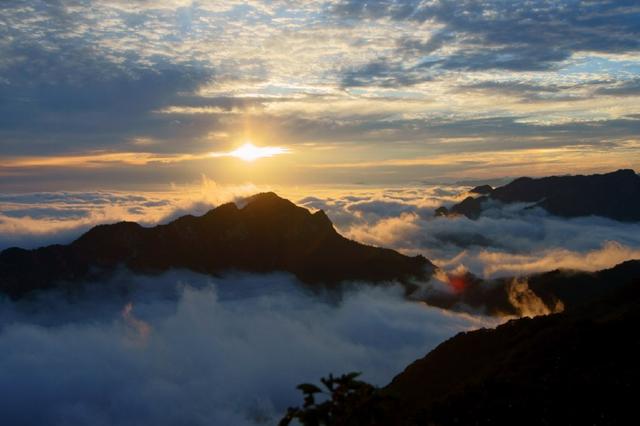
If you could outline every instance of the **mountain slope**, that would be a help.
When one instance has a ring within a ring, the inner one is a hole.
[[[479,217],[484,203],[491,200],[507,203],[530,203],[543,208],[552,214],[564,217],[574,217],[595,215],[621,221],[640,221],[640,177],[632,170],[627,169],[604,174],[565,176],[554,176],[535,179],[526,177],[519,178],[508,184],[495,189],[483,188],[486,194],[478,198],[470,197],[448,209],[443,207],[436,210],[436,215],[450,215],[461,214],[475,220]]]
[[[412,363],[385,388],[385,393],[397,397],[398,424],[430,424],[435,425],[474,424],[478,425],[501,424],[539,425],[564,424],[570,425],[593,424],[604,425],[627,424],[632,414],[635,418],[635,396],[640,388],[640,339],[637,330],[640,325],[640,279],[588,305],[567,313],[511,321],[495,329],[462,333],[443,343],[425,357]]]
[[[560,314],[513,320],[494,329],[481,329],[456,335],[410,365],[384,388],[378,389],[356,379],[358,372],[322,380],[332,397],[316,404],[313,394],[321,390],[314,385],[304,384],[298,387],[304,394],[304,406],[289,409],[280,424],[287,425],[295,418],[305,425],[318,425],[318,419],[329,419],[328,425],[401,425],[405,426],[494,425],[623,425],[635,423],[637,394],[640,389],[640,336],[637,332],[640,322],[640,276],[635,281],[622,286],[612,282],[605,285],[610,291],[587,304]],[[609,273],[607,278],[615,279],[617,275]]]
[[[432,292],[423,298],[427,303],[444,309],[482,311],[489,315],[500,316],[504,315],[523,316],[536,315],[563,310],[574,310],[632,282],[640,279],[640,260],[628,260],[611,268],[594,272],[567,270],[557,270],[525,276],[484,280],[469,273],[449,276],[449,282],[455,291],[445,292]]]
[[[148,228],[129,222],[96,226],[69,245],[55,245],[32,250],[13,248],[0,252],[0,290],[16,298],[32,290],[51,287],[61,282],[76,282],[94,278],[110,272],[121,264],[137,273],[157,273],[173,268],[184,268],[203,273],[216,274],[229,270],[257,272],[285,271],[292,273],[304,282],[332,284],[346,280],[360,280],[375,281],[398,280],[407,282],[411,277],[428,278],[435,267],[423,256],[409,257],[392,250],[363,245],[345,238],[337,233],[323,211],[313,213],[271,193],[261,193],[247,199],[245,207],[239,208],[233,203],[223,204],[200,217],[184,216],[168,224]]]

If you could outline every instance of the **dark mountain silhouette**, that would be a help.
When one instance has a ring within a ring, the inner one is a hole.
[[[600,299],[566,313],[513,320],[493,330],[486,329],[460,334],[442,344],[422,359],[415,361],[389,384],[384,392],[395,397],[397,421],[390,424],[423,424],[440,425],[467,424],[484,425],[507,424],[532,425],[556,424],[579,425],[587,424],[608,425],[627,424],[635,415],[635,397],[640,389],[640,336],[637,331],[640,324],[640,279],[609,293]]]
[[[596,215],[622,221],[640,221],[640,177],[632,170],[627,169],[605,174],[566,176],[555,176],[536,179],[525,177],[519,178],[508,184],[497,188],[478,198],[469,197],[449,209],[442,207],[436,211],[436,215],[463,215],[475,220],[481,213],[483,204],[491,199],[505,203],[523,202],[541,207],[552,214],[565,217],[572,217]]]
[[[453,206],[449,209],[443,206],[436,209],[434,214],[437,216],[448,216],[463,215],[471,219],[476,219],[480,216],[482,209],[482,202],[486,200],[486,197],[482,197],[476,198],[469,196],[459,203]]]
[[[334,425],[428,425],[437,426],[460,425],[619,425],[633,423],[637,415],[636,396],[640,390],[640,334],[640,279],[621,286],[612,281],[602,284],[612,290],[587,304],[560,314],[513,320],[496,328],[461,333],[443,343],[424,357],[412,363],[385,388],[379,389],[355,379],[355,374],[340,376],[330,401],[320,404],[306,398],[304,407],[289,409],[281,424],[288,424],[291,418],[300,419],[303,425],[313,425],[316,419],[329,418]],[[298,388],[307,394],[319,391],[315,386],[306,384]],[[324,383],[334,384],[325,378]]]
[[[217,274],[230,270],[256,272],[287,271],[307,283],[335,284],[347,280],[385,281],[398,280],[407,283],[413,277],[427,279],[435,267],[423,256],[409,257],[392,250],[364,245],[347,239],[337,233],[323,210],[313,213],[271,193],[262,193],[247,199],[245,207],[239,208],[233,203],[224,204],[199,217],[184,216],[168,224],[147,228],[131,222],[96,226],[69,245],[54,245],[33,250],[10,248],[0,253],[0,290],[16,298],[32,290],[48,288],[63,283],[77,282],[101,277],[122,265],[137,273],[158,273],[173,268],[184,268],[207,274]]]
[[[482,311],[487,314],[496,316],[511,315],[515,316],[530,315],[576,309],[599,298],[612,291],[640,279],[640,260],[629,260],[609,269],[593,272],[566,270],[556,270],[523,277],[515,277],[485,280],[468,273],[448,276],[453,292],[433,292],[424,297],[424,301],[431,305],[446,309],[459,310]]]
[[[490,185],[484,184],[486,185],[475,186],[477,187],[472,188],[469,192],[477,194],[485,195],[490,193],[494,190],[493,189]]]

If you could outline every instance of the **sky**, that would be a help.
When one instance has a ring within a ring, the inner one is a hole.
[[[42,1],[6,1],[0,4],[0,193],[127,188],[163,188],[210,179],[221,184],[294,185],[394,185],[555,174],[600,172],[640,166],[640,5],[635,1],[486,1],[346,0],[308,1],[72,0]],[[247,162],[247,143],[253,157],[263,157]]]

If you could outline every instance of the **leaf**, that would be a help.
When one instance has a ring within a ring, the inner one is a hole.
[[[352,372],[345,375],[343,376],[348,380],[352,380],[358,377],[363,373],[359,372]]]
[[[306,394],[312,394],[322,392],[320,388],[313,384],[307,383],[303,383],[299,385],[298,384],[297,388]]]

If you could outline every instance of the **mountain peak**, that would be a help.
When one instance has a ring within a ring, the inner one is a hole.
[[[233,270],[261,273],[281,271],[290,273],[307,283],[336,284],[342,281],[400,281],[408,284],[413,278],[426,279],[433,273],[434,265],[423,257],[409,257],[392,250],[364,245],[345,238],[336,232],[331,221],[322,210],[313,213],[271,192],[265,192],[246,198],[246,204],[240,208],[234,203],[223,204],[200,217],[184,216],[164,225],[146,228],[132,222],[96,226],[68,246],[51,246],[33,250],[0,252],[0,290],[16,297],[36,289],[57,286],[64,282],[84,281],[95,278],[95,274],[109,274],[122,265],[136,273],[156,273],[175,268],[183,268],[202,273],[218,274]]]
[[[244,209],[248,208],[255,209],[265,209],[269,210],[278,209],[296,209],[307,210],[297,206],[290,201],[277,195],[275,192],[263,192],[245,198],[240,202],[240,206]]]
[[[484,185],[477,186],[473,188],[468,192],[482,195],[486,195],[492,192],[493,191],[493,187],[489,185],[486,184]]]
[[[261,203],[281,203],[294,204],[289,201],[279,196],[273,191],[264,192],[255,194],[251,196],[245,198],[244,200],[246,204]]]
[[[635,170],[631,169],[619,169],[616,171],[611,173],[611,174],[622,175],[628,176],[637,177]]]

